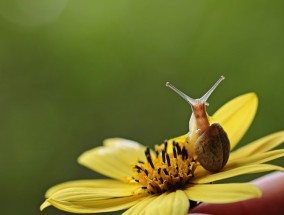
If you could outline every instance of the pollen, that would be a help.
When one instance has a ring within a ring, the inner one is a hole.
[[[168,143],[166,140],[163,145],[154,147],[156,148],[153,154],[148,147],[145,151],[146,162],[138,161],[133,167],[134,176],[132,178],[135,183],[141,184],[141,188],[151,194],[159,194],[170,191],[174,191],[178,189],[183,189],[186,185],[190,183],[190,179],[194,176],[194,171],[196,167],[196,163],[194,159],[190,156],[186,147],[174,141],[173,142],[172,153],[167,150]]]

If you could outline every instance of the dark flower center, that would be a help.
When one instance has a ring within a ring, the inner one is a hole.
[[[185,185],[189,184],[190,180],[193,176],[194,171],[196,167],[196,163],[194,159],[189,155],[188,151],[185,146],[182,146],[178,143],[174,141],[172,143],[172,151],[168,152],[168,143],[167,141],[161,146],[155,146],[155,154],[151,152],[149,148],[146,148],[145,155],[147,160],[146,162],[140,161],[133,166],[134,175],[133,178],[134,181],[142,185],[142,189],[147,190],[148,193],[153,194],[158,194],[169,191],[174,191],[178,189],[183,189]]]

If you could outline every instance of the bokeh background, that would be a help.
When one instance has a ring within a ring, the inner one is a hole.
[[[170,81],[193,97],[200,97],[222,74],[227,78],[211,97],[208,112],[212,114],[219,107],[231,98],[244,93],[253,91],[258,94],[260,101],[259,109],[254,123],[240,144],[243,144],[273,132],[283,129],[284,38],[284,1],[222,0],[218,1],[204,0],[182,0],[176,1],[154,0],[135,1],[129,0],[87,0],[81,1],[69,0],[0,0],[0,113],[1,185],[0,214],[19,215],[41,214],[50,215],[66,214],[51,207],[40,213],[39,206],[44,199],[44,193],[50,186],[65,181],[77,179],[98,178],[102,176],[78,165],[76,159],[84,151],[101,144],[103,139],[110,137],[122,137],[132,139],[151,146],[168,138],[187,132],[188,120],[191,113],[189,105],[164,86],[166,81]],[[239,181],[248,181],[260,175],[240,177]],[[284,166],[284,160],[278,159],[275,163]]]

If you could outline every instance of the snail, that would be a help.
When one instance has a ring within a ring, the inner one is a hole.
[[[214,84],[212,88],[199,99],[193,99],[188,96],[172,85],[171,83],[167,82],[166,86],[170,88],[178,94],[189,103],[192,109],[192,114],[189,123],[189,129],[188,138],[190,142],[194,142],[194,152],[197,157],[197,161],[199,162],[202,167],[210,172],[216,172],[221,171],[226,164],[228,160],[230,151],[230,142],[226,133],[222,127],[219,123],[214,123],[210,125],[209,119],[206,110],[207,100],[211,94],[225,77],[221,76],[218,81]]]

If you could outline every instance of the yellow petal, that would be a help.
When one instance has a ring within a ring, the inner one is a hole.
[[[265,152],[271,149],[276,147],[282,143],[284,142],[284,131],[279,131],[281,132],[274,133],[257,140],[251,143],[246,145],[247,146],[242,147],[231,153],[230,158],[231,159],[235,159],[239,157],[243,157],[253,155],[257,153]]]
[[[242,166],[247,165],[264,163],[270,161],[284,156],[284,149],[279,149],[281,150],[275,150],[267,152],[261,153],[257,153],[253,155],[249,156],[241,157],[237,159],[229,160],[229,161],[226,166],[226,168],[233,168]]]
[[[258,101],[257,97],[255,93],[249,93],[240,96],[230,101],[223,106],[212,116],[211,123],[217,123],[221,124],[224,129],[227,133],[231,144],[231,148],[232,150],[243,136],[251,124],[255,115],[258,105]]]
[[[185,193],[181,190],[177,190],[176,192],[166,193],[162,194],[152,201],[145,209],[145,214],[168,215],[182,215],[187,214],[187,213],[189,209],[189,201]]]
[[[208,183],[224,179],[228,178],[245,174],[259,173],[262,172],[270,171],[274,170],[279,171],[284,171],[284,169],[281,167],[273,165],[267,164],[256,164],[254,165],[247,165],[236,168],[234,168],[227,170],[226,169],[221,172],[215,173],[214,174],[200,175],[201,176],[195,175],[196,176],[192,179],[192,183],[200,183],[198,184]]]
[[[145,214],[145,210],[146,206],[147,206],[156,198],[158,197],[152,195],[150,196],[149,196],[144,199],[129,209],[122,214],[125,215],[140,215]]]
[[[137,188],[133,189],[133,186],[129,186],[122,189],[123,188],[79,188],[81,187],[73,188],[67,188],[56,192],[48,198],[50,199],[54,199],[55,200],[72,202],[74,201],[78,202],[91,201],[96,201],[96,200],[112,198],[117,197],[132,196],[133,192],[137,190]]]
[[[257,198],[261,197],[261,192],[259,188],[255,185],[246,183],[231,183],[229,184],[212,184],[194,185],[186,189],[185,192],[190,200],[205,202],[210,203],[224,203],[235,202],[252,198]]]
[[[105,199],[101,199],[101,200],[94,198],[94,199],[89,196],[88,195],[85,199],[82,194],[78,196],[77,195],[78,199],[77,200],[74,192],[71,197],[69,201],[57,199],[53,199],[52,197],[47,200],[50,204],[59,209],[62,210],[69,212],[76,213],[95,213],[108,212],[121,210],[126,209],[136,204],[145,198],[145,195],[135,195],[124,197]],[[68,199],[67,195],[63,198]]]
[[[48,190],[45,195],[46,198],[48,198],[54,193],[60,190],[68,188],[74,188],[78,187],[85,188],[113,188],[122,189],[126,188],[133,187],[132,189],[136,189],[137,186],[134,185],[130,186],[129,184],[115,180],[107,179],[97,179],[95,180],[80,180],[65,182],[54,186],[49,189]]]
[[[79,157],[78,162],[83,165],[93,170],[110,177],[116,179],[123,180],[127,177],[131,176],[132,174],[131,166],[129,165],[136,163],[138,159],[145,160],[144,151],[145,147],[133,141],[120,138],[111,138],[113,139],[108,139],[104,141],[104,146],[95,148],[88,151],[84,153]]]

